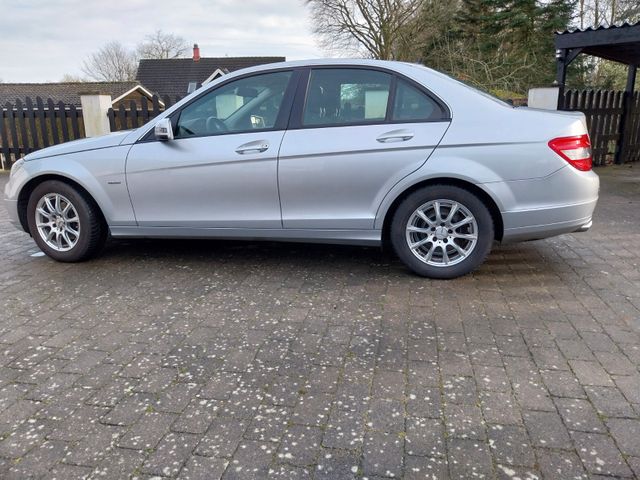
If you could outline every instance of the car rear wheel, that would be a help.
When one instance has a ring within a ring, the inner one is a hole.
[[[88,259],[97,254],[104,244],[107,236],[107,229],[97,206],[91,199],[71,186],[61,181],[52,180],[44,182],[36,187],[30,196],[27,208],[27,216],[30,233],[41,250],[53,259],[64,262],[78,262]]]
[[[391,229],[391,240],[396,254],[410,269],[419,275],[432,278],[449,279],[464,275],[474,270],[484,261],[490,250],[494,237],[494,227],[491,215],[485,204],[471,192],[453,185],[433,185],[419,190],[409,195],[398,207],[392,220]]]

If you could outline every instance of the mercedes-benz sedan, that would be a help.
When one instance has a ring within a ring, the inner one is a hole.
[[[448,279],[470,272],[484,261],[494,241],[531,240],[588,229],[598,197],[599,179],[591,170],[591,151],[584,115],[513,107],[421,65],[365,60],[324,60],[273,64],[237,71],[202,87],[139,129],[64,144],[33,152],[14,164],[5,193],[6,206],[15,225],[30,233],[41,250],[58,261],[81,261],[98,254],[107,237],[166,237],[258,239],[374,245],[390,244],[403,262],[418,275]]]

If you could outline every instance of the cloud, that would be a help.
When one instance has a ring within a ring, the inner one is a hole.
[[[316,58],[322,54],[310,32],[308,13],[302,0],[110,0],[0,0],[0,18],[4,19],[0,45],[0,78],[6,82],[29,82],[58,81],[65,73],[78,74],[83,60],[105,43],[116,40],[133,49],[147,34],[159,29],[182,36],[190,43],[199,43],[202,56],[239,56],[252,55],[285,56],[289,59]]]

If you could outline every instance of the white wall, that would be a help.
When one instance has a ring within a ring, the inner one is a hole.
[[[528,107],[549,110],[557,110],[559,91],[559,87],[550,87],[548,88],[534,88],[529,90],[528,97]]]
[[[110,127],[107,115],[108,110],[111,106],[112,98],[108,95],[81,95],[82,116],[85,129],[85,133],[86,137],[93,137],[103,135],[110,133]]]

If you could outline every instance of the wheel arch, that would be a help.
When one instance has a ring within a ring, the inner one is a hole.
[[[88,200],[94,203],[101,217],[101,221],[107,226],[107,223],[102,209],[98,203],[85,187],[78,182],[66,176],[52,173],[47,173],[31,178],[21,189],[18,196],[18,216],[22,227],[28,234],[29,230],[27,216],[27,208],[30,196],[36,187],[46,181],[57,180],[67,184],[76,189]]]
[[[451,177],[437,177],[420,181],[410,186],[397,195],[386,211],[384,218],[382,229],[382,242],[385,247],[390,245],[390,229],[393,216],[401,202],[408,196],[419,189],[434,185],[450,185],[462,188],[477,196],[488,208],[494,223],[494,234],[496,240],[501,241],[504,233],[504,226],[501,212],[497,204],[490,194],[477,185],[462,179]]]

